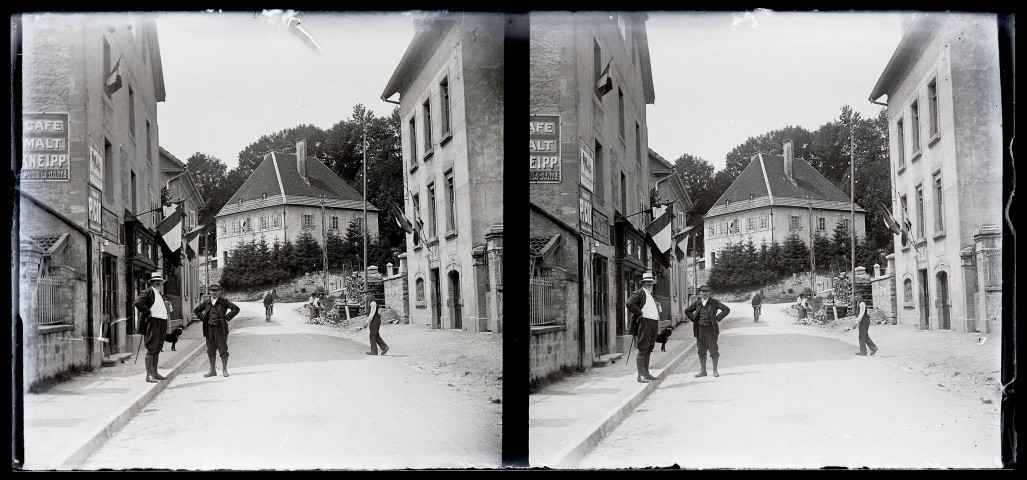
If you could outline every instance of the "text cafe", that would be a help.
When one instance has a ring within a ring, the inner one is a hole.
[[[529,144],[530,181],[537,183],[559,183],[561,179],[560,144],[560,115],[531,115],[530,123]]]
[[[69,137],[67,128],[68,122],[68,113],[25,113],[23,125],[23,149],[22,166],[20,174],[21,180],[70,180],[70,167],[68,141]]]

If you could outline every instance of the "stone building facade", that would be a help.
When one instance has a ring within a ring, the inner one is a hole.
[[[128,351],[128,335],[135,331],[133,300],[137,291],[136,275],[148,275],[163,265],[161,242],[153,229],[161,219],[160,202],[161,175],[158,148],[157,103],[166,99],[156,25],[151,17],[122,13],[101,15],[81,14],[21,14],[21,102],[17,127],[18,195],[16,201],[19,252],[19,312],[25,340],[23,356],[26,386],[71,368],[98,368],[104,355]],[[59,311],[58,318],[40,318],[40,311]],[[40,285],[49,282],[51,291],[42,297]]]
[[[649,208],[650,174],[646,106],[655,101],[645,24],[648,17],[645,13],[541,12],[530,14],[529,55],[530,148],[529,225],[531,242],[539,247],[532,253],[531,286],[530,378],[539,378],[566,367],[588,366],[625,350],[628,316],[624,303],[651,265],[649,243],[644,231],[652,219]]]
[[[909,18],[902,38],[869,98],[875,102],[887,95],[893,191],[892,208],[899,220],[911,224],[912,241],[904,245],[898,237],[895,246],[895,268],[898,323],[922,328],[1000,334],[1002,281],[1001,266],[1003,150],[1002,125],[1002,97],[999,64],[998,17],[992,14],[920,13]]]
[[[420,21],[415,36],[382,93],[382,99],[399,104],[402,132],[402,149],[406,173],[404,216],[422,227],[418,236],[408,235],[406,247],[410,298],[409,322],[434,328],[499,333],[503,330],[502,319],[490,305],[500,305],[502,282],[490,282],[488,277],[501,269],[501,242],[503,215],[504,123],[504,16],[484,13],[448,13]],[[491,236],[491,255],[483,255]],[[389,99],[398,94],[399,102]]]

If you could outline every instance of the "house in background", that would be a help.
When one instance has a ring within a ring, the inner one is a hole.
[[[230,254],[236,246],[246,242],[260,242],[262,237],[269,247],[276,241],[295,243],[302,234],[310,233],[321,247],[325,245],[325,237],[329,234],[344,237],[351,219],[362,225],[364,200],[360,194],[320,161],[306,155],[305,138],[297,141],[296,154],[270,152],[215,216],[217,227],[217,262],[222,269],[227,265]],[[370,238],[378,235],[378,208],[368,202],[367,207],[367,233]],[[362,264],[354,270],[363,270]]]
[[[405,188],[404,216],[415,223],[423,223],[422,238],[406,235],[408,309],[410,322],[434,328],[502,333],[502,285],[504,157],[504,16],[488,13],[448,13],[421,20],[414,37],[381,95],[384,101],[398,95],[406,183],[393,188]]]
[[[662,268],[653,268],[657,282],[653,288],[653,296],[663,305],[660,326],[665,327],[664,323],[675,325],[685,320],[684,310],[688,305],[688,289],[693,280],[686,273],[685,253],[683,248],[688,246],[679,243],[688,238],[684,231],[687,221],[687,213],[693,206],[692,200],[672,164],[650,148],[648,149],[651,188],[657,191],[661,204],[672,204],[669,231],[664,235],[671,240],[670,249],[664,252],[654,252],[653,258],[661,263]],[[658,222],[655,212],[653,221]]]
[[[928,329],[949,329],[962,332],[1001,333],[1002,276],[1003,168],[1002,101],[998,38],[998,20],[995,14],[919,13],[908,22],[902,38],[868,99],[874,102],[887,95],[893,189],[892,210],[912,225],[912,243],[903,245],[897,236],[895,246],[897,323]]]
[[[783,245],[787,237],[794,232],[809,248],[815,234],[831,237],[837,224],[841,223],[848,232],[852,215],[850,207],[854,209],[856,237],[865,237],[865,210],[857,204],[851,207],[849,197],[803,159],[794,159],[792,140],[784,143],[782,156],[758,153],[704,216],[705,234],[705,263],[708,269],[715,266],[717,253],[727,245],[751,241],[758,250],[764,241],[768,246],[774,242]]]
[[[166,258],[173,260],[165,263],[163,273],[165,277],[164,292],[165,298],[171,302],[173,307],[170,313],[169,328],[179,325],[186,325],[193,320],[193,310],[200,302],[205,291],[201,286],[198,252],[199,235],[198,213],[205,201],[200,192],[192,173],[187,170],[186,164],[160,146],[159,151],[162,187],[167,189],[169,200],[181,205],[182,219],[180,227],[182,235],[181,247],[175,252],[166,251]]]

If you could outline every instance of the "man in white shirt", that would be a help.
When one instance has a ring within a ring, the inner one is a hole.
[[[655,346],[655,338],[658,332],[659,324],[659,313],[660,309],[652,294],[652,289],[656,282],[651,272],[646,272],[641,279],[642,287],[632,293],[626,303],[626,307],[637,319],[637,331],[630,332],[637,338],[637,345],[638,353],[636,359],[636,363],[638,375],[637,381],[641,383],[647,383],[657,378],[649,373],[650,356]]]
[[[150,279],[149,287],[138,296],[134,304],[140,314],[142,329],[147,350],[145,358],[146,374],[146,382],[155,383],[166,378],[157,372],[160,351],[163,345],[168,328],[168,319],[172,309],[170,303],[164,300],[161,290],[164,281],[161,272],[153,272]]]

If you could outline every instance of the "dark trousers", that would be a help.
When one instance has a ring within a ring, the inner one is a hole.
[[[697,346],[697,353],[700,358],[705,358],[708,351],[711,358],[715,359],[719,358],[718,337],[715,328],[712,324],[707,326],[699,325],[698,327]]]
[[[273,313],[273,304],[271,305],[265,305],[266,315],[272,315]]]
[[[658,334],[659,320],[640,317],[637,338],[637,347],[639,354],[645,354],[653,351],[656,343],[655,338]]]
[[[226,359],[229,355],[227,343],[227,335],[225,335],[220,325],[208,325],[208,334],[206,338],[206,349],[208,358],[213,359],[217,353],[222,359]]]
[[[875,350],[877,348],[874,342],[870,338],[868,334],[870,323],[869,317],[865,317],[858,323],[858,335],[860,351],[862,353],[866,353],[868,345],[871,350]]]
[[[159,319],[151,317],[147,323],[145,335],[145,343],[147,351],[145,360],[155,371],[158,364],[159,356],[162,347],[164,343],[168,328],[168,321],[165,319]]]
[[[377,318],[369,322],[369,332],[370,348],[372,352],[377,353],[379,347],[383,349],[387,348],[387,345],[381,337],[379,332],[381,324],[381,320]]]

